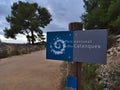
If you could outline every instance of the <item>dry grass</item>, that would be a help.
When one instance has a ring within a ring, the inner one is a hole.
[[[0,47],[0,55],[1,53],[0,58],[3,58],[16,55],[27,54],[34,51],[37,51],[45,49],[45,46],[43,45],[33,45],[19,44],[1,44]]]

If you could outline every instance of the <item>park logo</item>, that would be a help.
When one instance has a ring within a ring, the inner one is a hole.
[[[73,58],[73,41],[72,43],[73,39],[73,33],[71,30],[70,32],[66,31],[62,32],[63,31],[59,32],[47,32],[47,45],[46,49],[47,49],[46,57],[49,59],[55,59],[60,60],[71,61]]]
[[[51,52],[52,52],[57,55],[63,54],[64,53],[66,48],[66,44],[64,40],[57,37],[56,37],[50,45]]]

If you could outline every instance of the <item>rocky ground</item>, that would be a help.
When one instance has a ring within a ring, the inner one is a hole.
[[[105,65],[101,65],[97,72],[98,72],[99,76],[98,74],[99,82],[104,84],[105,85],[105,89],[103,90],[120,90],[120,45],[119,44],[113,47],[108,50],[107,60],[107,64]]]

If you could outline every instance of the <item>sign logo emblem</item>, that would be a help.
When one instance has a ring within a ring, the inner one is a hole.
[[[65,50],[66,46],[66,44],[64,40],[57,38],[55,40],[54,38],[54,43],[50,45],[51,51],[52,52],[57,55],[63,54]]]
[[[73,32],[71,31],[67,32],[69,31],[62,31],[60,32],[47,32],[47,45],[46,50],[47,48],[46,52],[47,50],[46,55],[47,59],[51,59],[62,60],[69,61],[73,60],[72,55],[73,57],[73,43],[69,41],[73,41]]]

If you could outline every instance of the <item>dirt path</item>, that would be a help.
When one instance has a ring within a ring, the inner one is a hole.
[[[36,52],[29,54],[18,56],[16,56],[4,59],[0,59],[0,90],[60,90],[58,89],[60,82],[60,65],[63,63],[60,61],[49,61],[45,59],[45,55],[46,51],[45,50],[41,50],[43,51]]]

